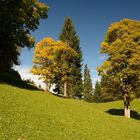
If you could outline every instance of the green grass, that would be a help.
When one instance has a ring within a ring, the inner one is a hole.
[[[140,120],[132,119],[128,119],[120,115],[112,115],[106,112],[111,109],[121,109],[123,106],[122,102],[117,102],[97,104],[88,103],[83,101],[68,99],[61,98],[41,91],[31,90],[27,90],[18,88],[3,84],[0,84],[0,140],[16,140],[22,138],[25,140],[95,140],[140,140]],[[140,114],[140,100],[136,100],[132,102],[132,109]]]

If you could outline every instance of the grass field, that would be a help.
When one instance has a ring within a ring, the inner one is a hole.
[[[140,108],[140,100],[136,100],[132,102],[132,109],[137,112],[133,112],[133,119],[128,119],[122,116],[122,112],[123,106],[122,102],[100,103],[102,104],[87,103],[83,101],[68,99],[61,98],[41,91],[31,90],[22,89],[3,84],[0,84],[0,140],[53,140],[140,140],[140,122],[139,118]]]

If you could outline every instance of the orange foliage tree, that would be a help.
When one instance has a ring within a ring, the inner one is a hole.
[[[50,86],[55,83],[54,82],[55,78],[59,76],[62,83],[63,83],[64,87],[64,97],[67,97],[67,84],[70,80],[72,76],[70,74],[73,70],[74,72],[74,67],[77,56],[78,58],[76,51],[71,48],[70,48],[68,44],[61,41],[55,41],[54,39],[50,38],[45,38],[39,42],[36,46],[34,53],[33,65],[32,69],[32,73],[40,76],[46,84],[46,89],[49,90]]]
[[[135,97],[136,91],[140,84],[140,22],[128,19],[124,19],[111,25],[108,30],[106,34],[104,42],[102,44],[101,53],[107,54],[108,55],[108,59],[103,63],[101,67],[98,68],[99,74],[103,76],[108,76],[106,77],[111,78],[118,88],[118,91],[121,91],[123,99],[124,99],[124,112],[125,116],[129,118],[130,116],[130,101]]]

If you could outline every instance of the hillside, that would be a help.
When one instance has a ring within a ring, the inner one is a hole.
[[[140,140],[140,122],[138,113],[140,113],[140,100],[136,100],[132,102],[132,108],[135,112],[133,112],[133,119],[128,119],[122,116],[122,110],[123,106],[122,102],[116,102],[97,104],[91,103],[87,103],[83,101],[68,99],[61,98],[41,91],[21,89],[19,88],[3,84],[1,84],[0,87],[0,140],[18,140],[16,139],[25,140],[94,140],[108,140],[106,139],[115,140]]]

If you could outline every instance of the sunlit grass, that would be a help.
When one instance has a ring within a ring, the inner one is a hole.
[[[55,96],[41,91],[29,90],[22,89],[14,87],[7,85],[1,84],[0,87],[0,140],[17,140],[18,138],[22,138],[25,140],[94,140],[92,139],[99,140],[132,140],[132,139],[136,140],[140,140],[140,120],[132,119],[128,119],[120,115],[112,115],[106,112],[111,109],[123,109],[123,105],[121,101],[117,102],[96,104],[94,103],[89,103],[82,101],[70,99],[66,99]],[[132,102],[132,109],[140,114],[140,100],[136,100]]]

